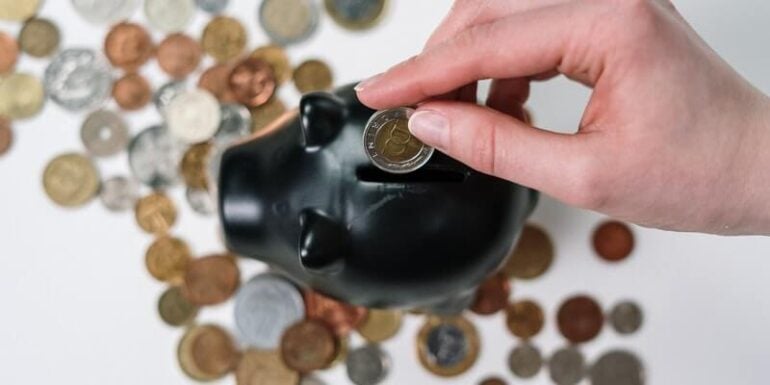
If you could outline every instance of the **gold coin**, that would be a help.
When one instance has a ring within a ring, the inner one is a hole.
[[[158,311],[161,318],[165,323],[171,326],[181,326],[192,322],[197,315],[198,311],[198,307],[192,304],[183,296],[179,287],[173,286],[167,289],[160,297],[158,303]]]
[[[198,189],[207,189],[208,185],[208,167],[212,146],[210,143],[203,142],[192,146],[185,152],[181,162],[181,173],[185,182],[188,187]]]
[[[40,4],[40,0],[0,0],[0,19],[5,20],[22,21],[34,16],[37,12]]]
[[[200,381],[209,381],[221,378],[235,368],[240,356],[233,340],[229,333],[220,327],[213,325],[202,325],[189,328],[181,340],[177,351],[179,364],[184,373],[193,379]]]
[[[175,222],[177,214],[176,209],[172,201],[163,192],[156,192],[140,199],[135,206],[135,217],[138,224],[144,231],[153,234],[163,234],[167,232]]]
[[[540,306],[535,302],[528,300],[522,300],[508,305],[506,309],[506,325],[512,334],[522,339],[529,339],[535,336],[542,330],[545,321],[544,314]]]
[[[325,0],[325,7],[328,13],[335,22],[342,27],[351,30],[358,31],[372,28],[378,24],[385,12],[386,7],[388,0],[365,0],[353,1]]]
[[[183,283],[185,273],[188,265],[192,259],[192,255],[186,243],[180,239],[167,236],[162,236],[155,240],[147,250],[145,257],[146,268],[151,275],[158,280],[175,285],[179,285]]]
[[[205,28],[202,37],[202,44],[203,50],[219,62],[223,62],[234,58],[240,55],[243,51],[246,44],[247,34],[242,24],[237,20],[233,18],[224,16],[217,16],[210,21]]]
[[[252,132],[259,132],[281,117],[287,110],[285,105],[277,96],[273,96],[268,102],[260,106],[250,110],[252,118]]]
[[[300,378],[299,374],[286,366],[278,352],[271,351],[247,350],[242,356],[236,368],[235,375],[237,385],[297,385]]]
[[[375,137],[374,144],[375,151],[380,154],[389,161],[395,163],[401,163],[406,162],[418,156],[424,148],[424,144],[417,138],[411,134],[408,128],[408,119],[393,119],[385,124],[377,133]]]
[[[58,27],[49,20],[41,18],[31,18],[26,21],[20,32],[18,40],[22,51],[34,57],[46,57],[52,54],[58,48],[60,41],[60,33]]]
[[[528,224],[524,228],[516,246],[503,268],[504,272],[512,277],[523,279],[531,279],[536,278],[544,274],[551,265],[554,257],[554,247],[551,239],[547,232],[543,229],[534,225]]]
[[[228,300],[237,290],[240,284],[240,272],[235,258],[231,255],[212,255],[196,259],[190,262],[185,273],[183,289],[183,293],[188,300],[192,303],[200,306],[220,304]]]
[[[330,89],[333,84],[333,76],[331,70],[327,64],[319,60],[313,59],[304,62],[296,68],[293,75],[293,79],[296,87],[302,94],[317,91],[324,91]]]
[[[477,361],[480,345],[478,334],[475,327],[468,320],[461,316],[447,317],[437,317],[431,316],[420,329],[417,339],[417,349],[420,362],[427,370],[439,376],[446,377],[456,376],[467,371]]]
[[[336,338],[336,355],[330,364],[324,369],[328,369],[346,361],[349,350],[350,342],[350,338],[351,337],[347,336]]]
[[[396,335],[400,329],[402,324],[403,313],[398,310],[390,310],[370,309],[366,318],[357,330],[367,341],[374,343],[386,341]]]
[[[252,52],[251,57],[259,59],[265,62],[272,68],[275,79],[278,85],[281,85],[290,79],[292,75],[292,70],[289,58],[284,49],[276,45],[267,45],[257,48]]]
[[[98,172],[93,163],[88,157],[78,154],[70,153],[58,156],[51,161],[44,170],[43,179],[44,190],[51,200],[57,204],[67,207],[81,206],[91,200],[98,192],[100,185],[100,180]]]
[[[0,79],[0,115],[4,115],[12,119],[22,119],[31,117],[37,114],[42,107],[45,98],[43,86],[37,78],[27,74],[15,73]]]

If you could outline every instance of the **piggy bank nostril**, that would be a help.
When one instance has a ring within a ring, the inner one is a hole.
[[[446,168],[439,168],[427,166],[410,173],[402,174],[395,174],[384,171],[372,165],[361,166],[356,169],[356,175],[358,180],[363,182],[407,184],[412,183],[461,183],[465,181],[467,177],[467,173],[458,170]]]

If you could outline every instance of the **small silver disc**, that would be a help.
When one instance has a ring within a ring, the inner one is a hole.
[[[592,385],[643,385],[645,382],[645,376],[643,366],[640,360],[631,352],[619,350],[615,350],[607,353],[602,356],[595,362],[590,370],[590,379]]]
[[[166,83],[157,89],[153,96],[153,102],[157,110],[162,116],[166,116],[166,108],[174,98],[186,90],[186,83],[183,81],[171,81]]]
[[[82,18],[91,23],[96,24],[110,24],[129,19],[135,12],[140,4],[140,0],[71,0],[75,9]]]
[[[218,14],[222,12],[229,4],[229,0],[196,0],[196,3],[199,9],[203,10],[205,12],[212,14]]]
[[[559,350],[552,355],[548,362],[548,367],[551,379],[558,385],[574,385],[579,383],[586,375],[586,370],[584,357],[580,351],[574,347],[567,347]]]
[[[212,216],[216,211],[216,205],[212,193],[205,189],[187,188],[185,196],[188,203],[193,211],[204,216]]]
[[[514,348],[509,355],[508,362],[509,368],[513,374],[520,378],[527,379],[531,378],[538,374],[543,364],[541,353],[537,348],[528,343],[522,343]]]
[[[221,105],[221,120],[217,131],[214,137],[214,141],[217,146],[223,147],[227,147],[251,134],[252,121],[250,112],[245,106],[238,104],[228,103]]]
[[[206,141],[212,138],[217,131],[221,120],[221,113],[219,104],[216,98],[207,91],[199,89],[185,91],[174,98],[165,109],[168,128],[170,133],[176,138],[185,143],[190,144],[198,143]]]
[[[236,326],[243,343],[251,347],[259,349],[277,349],[284,331],[294,323],[304,318],[305,314],[304,302],[302,296],[296,287],[285,279],[273,274],[262,274],[253,278],[240,287],[235,298],[234,318]]]
[[[355,385],[375,385],[381,383],[387,376],[390,370],[391,364],[391,357],[376,344],[369,344],[353,350],[348,353],[346,360],[346,367],[348,376]]]
[[[106,180],[101,184],[100,200],[107,209],[114,212],[122,212],[133,208],[136,202],[139,198],[139,187],[132,179],[120,176],[116,176]]]
[[[610,313],[609,319],[613,329],[620,334],[625,335],[633,334],[641,328],[643,321],[643,314],[641,309],[635,302],[625,301],[614,306]]]
[[[114,155],[126,149],[129,139],[128,127],[125,122],[119,114],[115,112],[107,110],[97,110],[88,115],[81,127],[81,140],[88,151],[93,155],[99,157],[105,157]]]
[[[79,48],[70,48],[59,52],[51,61],[45,71],[44,78],[44,83],[47,94],[55,103],[70,111],[76,111],[95,108],[104,102],[111,93],[113,79],[110,68],[105,59],[94,50]]]
[[[320,10],[318,4],[313,0],[263,0],[258,10],[258,19],[265,32],[272,41],[280,45],[289,45],[302,42],[310,38],[316,31],[320,17]]]
[[[402,107],[380,111],[371,116],[365,128],[363,138],[365,152],[375,166],[387,172],[400,174],[414,171],[425,165],[430,159],[435,149],[425,144],[411,134],[408,128],[408,122],[415,109]]]
[[[183,31],[190,23],[193,17],[196,8],[193,0],[145,0],[144,10],[149,23],[155,28],[164,32],[170,33]]]
[[[155,125],[146,129],[133,138],[128,148],[129,164],[133,175],[141,182],[155,189],[170,187],[178,182],[180,178],[179,171],[179,162],[181,158],[181,151],[178,145],[171,136],[165,126]]]

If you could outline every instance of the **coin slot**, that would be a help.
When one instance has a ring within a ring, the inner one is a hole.
[[[358,167],[356,170],[356,175],[359,181],[365,182],[380,183],[406,184],[413,183],[461,183],[465,181],[467,174],[458,170],[439,168],[424,167],[411,173],[401,174],[390,173],[382,170],[372,165]]]

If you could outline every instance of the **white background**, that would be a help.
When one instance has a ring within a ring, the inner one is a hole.
[[[175,365],[175,348],[182,331],[165,326],[155,313],[156,299],[164,288],[145,272],[142,255],[152,239],[138,230],[130,213],[111,215],[96,201],[80,210],[64,210],[51,204],[41,189],[41,173],[48,160],[64,151],[84,151],[77,132],[84,116],[67,113],[49,102],[39,117],[15,124],[16,142],[12,152],[0,159],[0,330],[0,384],[191,384]],[[621,339],[607,327],[597,340],[582,348],[590,362],[609,348],[620,347],[635,351],[644,359],[650,385],[698,384],[768,384],[767,366],[770,361],[770,282],[770,237],[727,238],[635,228],[638,246],[629,261],[612,267],[593,256],[589,244],[591,229],[602,217],[593,213],[572,209],[545,198],[532,219],[552,232],[557,248],[557,262],[544,277],[532,282],[514,282],[515,298],[531,297],[543,303],[548,315],[546,330],[533,341],[547,355],[564,344],[554,325],[554,310],[565,297],[582,291],[596,296],[606,310],[619,299],[634,298],[644,307],[646,320],[642,333]],[[359,80],[415,53],[449,8],[450,0],[395,0],[381,28],[362,34],[346,33],[324,16],[318,33],[311,41],[289,50],[295,64],[308,57],[321,57],[333,66],[338,84]],[[708,42],[744,75],[765,91],[770,93],[770,2],[759,0],[681,0],[676,5]],[[410,316],[398,338],[384,345],[393,357],[394,369],[386,384],[474,384],[486,375],[499,374],[518,384],[549,384],[545,370],[531,381],[515,380],[505,366],[507,354],[516,342],[504,329],[500,315],[485,319],[476,319],[484,347],[477,364],[466,374],[450,381],[433,377],[417,364],[413,340],[421,320]],[[531,105],[540,126],[571,132],[576,127],[589,91],[561,79],[534,86]],[[78,17],[67,0],[48,0],[40,13],[55,20],[62,30],[64,46],[101,47],[107,28],[88,25]],[[198,255],[221,250],[215,219],[198,217],[186,208],[180,189],[172,192],[182,210],[174,233],[187,240]],[[226,12],[243,20],[250,32],[250,48],[267,42],[255,19],[256,1],[235,1]],[[230,304],[203,312],[199,319],[232,327]],[[134,133],[159,119],[153,108],[127,115]],[[98,162],[104,176],[127,173],[125,156]],[[19,70],[41,75],[45,62],[24,57],[18,65]],[[330,384],[348,384],[342,366],[322,374]],[[154,63],[142,69],[156,87],[165,80]],[[197,37],[209,16],[199,13],[187,33]],[[262,268],[257,262],[242,263],[245,278]],[[281,90],[286,102],[296,104],[297,96],[290,86]],[[2,30],[16,34],[20,25],[15,23],[0,23]],[[145,20],[140,10],[133,19]],[[234,383],[231,376],[221,382]]]

